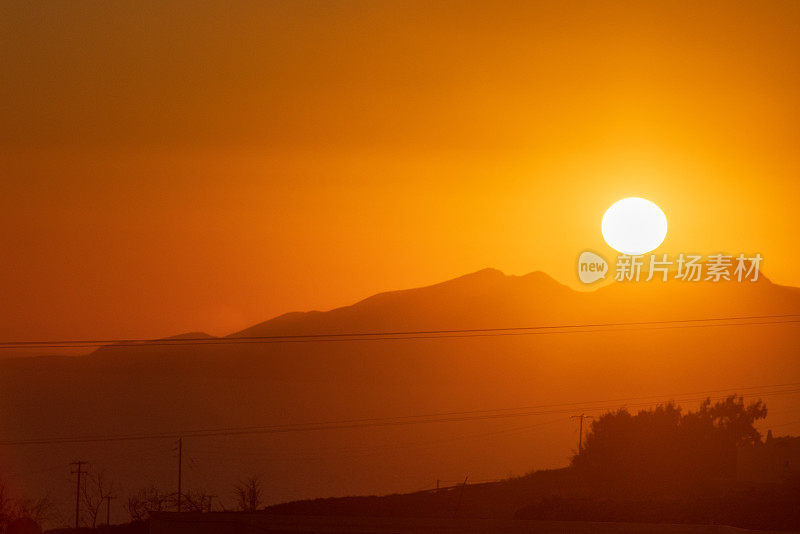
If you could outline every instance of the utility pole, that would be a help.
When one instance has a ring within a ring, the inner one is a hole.
[[[453,513],[454,517],[457,514],[460,507],[463,496],[464,488],[466,487],[468,479],[468,475],[467,475],[464,480],[463,485],[462,483],[461,488],[456,506]]]
[[[177,511],[180,512],[181,510],[182,486],[182,437],[179,437],[178,442],[178,476],[177,493]]]
[[[87,473],[81,469],[87,463],[83,461],[76,461],[71,464],[76,466],[76,470],[72,471],[73,474],[77,474],[76,497],[75,527],[77,529],[79,528],[80,510],[80,501],[81,479],[81,475]]]
[[[583,423],[584,419],[595,419],[591,416],[587,416],[583,413],[579,415],[570,416],[570,419],[574,419],[576,418],[580,420],[579,427],[578,453],[581,454],[582,450],[582,431]]]
[[[218,497],[216,496],[218,495],[208,495],[208,510],[207,508],[208,513],[212,512],[213,504],[213,499]]]
[[[107,495],[105,498],[107,502],[107,520],[106,525],[110,527],[110,505],[111,499],[115,498],[115,496],[111,495]]]

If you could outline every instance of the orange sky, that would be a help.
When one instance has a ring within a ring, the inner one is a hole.
[[[429,284],[491,265],[513,275],[540,269],[577,288],[574,260],[587,247],[611,254],[602,241],[599,222],[605,209],[618,198],[641,195],[662,206],[671,227],[660,252],[761,252],[764,272],[777,282],[800,286],[797,243],[800,110],[800,5],[796,2],[646,2],[450,3],[335,2],[119,3],[19,2],[0,7],[0,115],[0,339],[160,336],[197,329],[221,335],[289,310],[335,307],[382,290]]]

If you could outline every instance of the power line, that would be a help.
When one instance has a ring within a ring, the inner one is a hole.
[[[335,424],[422,418],[477,414],[561,407],[581,407],[592,410],[584,405],[593,405],[626,402],[641,400],[663,398],[681,398],[691,395],[705,395],[742,390],[747,390],[771,388],[784,388],[800,386],[800,382],[765,385],[731,387],[722,389],[665,394],[622,398],[564,403],[518,406],[510,408],[499,408],[463,411],[437,412],[414,415],[376,418],[368,418],[295,424],[286,426]],[[254,426],[252,427],[230,427],[217,430],[230,430],[234,431],[263,429],[263,426]],[[767,393],[793,392],[798,391],[793,389]],[[644,403],[645,407],[654,403]]]
[[[96,436],[0,441],[4,445],[107,442],[175,438],[182,436],[207,437],[313,431],[375,427],[400,426],[424,423],[457,422],[543,415],[559,413],[569,413],[569,409],[527,412],[495,413],[467,416],[422,418],[410,419],[419,416],[409,416],[363,421],[355,420],[325,423],[302,423],[298,424],[219,429],[203,429],[188,431],[108,436]],[[759,396],[800,393],[799,389],[760,393]],[[648,403],[626,404],[620,407],[633,408],[652,406],[661,402],[652,402]],[[619,408],[619,405],[588,407],[589,411],[598,411]],[[692,399],[676,399],[675,402],[697,402],[705,400],[706,396]]]
[[[485,420],[567,413],[573,410],[576,405],[582,405],[583,411],[599,411],[623,407],[632,408],[651,406],[659,404],[664,401],[617,404],[624,400],[639,400],[633,398],[610,401],[601,401],[512,408],[458,412],[447,412],[436,414],[400,416],[381,418],[355,419],[323,422],[245,427],[233,427],[187,430],[175,432],[158,432],[122,435],[39,438],[0,441],[0,445],[31,445],[128,441],[190,437],[207,437],[316,431],[378,427],[401,426],[426,423],[459,422],[477,420]],[[800,388],[772,391],[754,392],[750,395],[767,396],[800,393]],[[706,395],[694,398],[674,398],[674,402],[699,402],[707,399]],[[772,386],[754,386],[738,389],[750,389],[792,386],[800,383],[789,383],[784,385]],[[542,411],[538,408],[563,407],[559,409]],[[725,390],[716,390],[709,392],[697,392],[694,394],[715,393]]]
[[[790,421],[782,423],[771,425],[770,424],[770,428],[782,427],[783,426],[790,425],[798,423],[800,423],[800,420],[792,420],[794,421]]]
[[[111,339],[42,341],[10,341],[0,342],[0,349],[51,348],[131,347],[250,344],[326,342],[447,338],[486,337],[505,335],[535,335],[611,331],[625,331],[624,327],[643,327],[638,329],[692,328],[800,323],[800,314],[774,314],[772,315],[742,316],[646,321],[545,325],[518,327],[399,331],[284,335],[213,338]],[[764,319],[790,319],[781,321],[766,320],[757,322],[737,322],[733,323],[724,321],[750,321]]]
[[[469,434],[431,440],[418,441],[407,443],[395,443],[379,446],[355,448],[351,447],[347,448],[333,449],[332,454],[339,458],[362,458],[385,451],[405,450],[419,447],[423,448],[438,444],[470,439],[490,437],[497,435],[527,431],[560,422],[564,422],[564,417],[559,418],[548,421],[487,432]],[[283,461],[308,461],[323,458],[330,456],[310,456],[312,455],[279,457],[270,454],[268,459]],[[215,450],[199,450],[198,453],[204,456],[223,456],[230,458],[230,448],[220,449]],[[266,451],[262,450],[254,454],[251,450],[248,456],[258,456],[263,457],[267,455]],[[234,457],[243,457],[242,451],[237,448]]]
[[[366,447],[316,447],[312,450],[303,455],[284,456],[280,457],[274,455],[275,449],[267,449],[262,445],[255,448],[248,448],[237,445],[235,451],[235,458],[264,458],[268,456],[271,461],[307,461],[334,456],[338,458],[362,458],[385,451],[404,450],[414,448],[423,448],[442,443],[527,431],[546,425],[567,421],[564,417],[543,422],[486,432],[454,436],[432,440],[426,440]],[[213,449],[198,447],[193,447],[194,452],[203,457],[218,457],[231,458],[231,446],[219,446]],[[191,468],[198,469],[197,460],[190,456]],[[775,412],[770,410],[770,414],[786,414],[797,410],[782,411]],[[770,428],[784,426],[798,421],[775,425],[765,425]]]

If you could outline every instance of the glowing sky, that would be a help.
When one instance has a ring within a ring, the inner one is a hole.
[[[800,5],[796,2],[606,2],[488,3],[482,8],[462,2],[346,2],[127,3],[7,2],[0,8],[0,114],[0,339],[155,336],[194,330],[223,334],[289,310],[334,307],[379,291],[432,283],[491,265],[513,275],[540,269],[577,288],[576,255],[587,247],[612,255],[599,233],[602,213],[619,198],[639,195],[661,206],[671,227],[660,252],[761,252],[764,272],[777,282],[800,286],[797,243],[800,110]]]

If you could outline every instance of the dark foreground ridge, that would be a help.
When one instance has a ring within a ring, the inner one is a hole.
[[[548,491],[557,491],[572,486],[575,477],[566,469],[555,471],[538,472],[524,477],[495,483],[479,484],[408,494],[321,499],[287,503],[267,508],[266,513],[293,516],[369,516],[391,518],[426,517],[444,519],[455,517],[495,517],[499,521],[508,514],[519,520],[568,522],[572,524],[606,522],[629,523],[649,523],[652,530],[655,524],[696,525],[686,530],[662,530],[666,532],[722,532],[726,530],[696,530],[698,525],[720,525],[759,530],[800,530],[800,493],[797,488],[776,487],[759,489],[751,487],[732,488],[721,495],[682,499],[640,498],[629,500],[547,495]]]
[[[256,533],[260,532],[389,534],[418,533],[460,533],[487,534],[491,533],[524,534],[617,534],[729,534],[742,533],[740,529],[725,526],[615,523],[539,521],[520,521],[496,519],[451,518],[331,517],[295,516],[277,516],[260,513],[242,513],[216,512],[212,514],[159,512],[151,520],[150,534],[200,534],[226,532]]]
[[[704,401],[698,410],[685,412],[679,407],[669,403],[633,414],[624,409],[607,413],[594,421],[580,452],[574,456],[570,467],[552,471],[540,471],[526,476],[488,484],[462,485],[429,491],[380,497],[355,497],[293,502],[267,508],[270,513],[295,515],[404,517],[488,517],[532,520],[726,525],[755,529],[800,529],[800,473],[797,462],[800,452],[800,438],[773,438],[770,433],[764,441],[753,424],[766,416],[767,408],[761,401],[745,404],[741,397],[731,396],[720,402]]]

